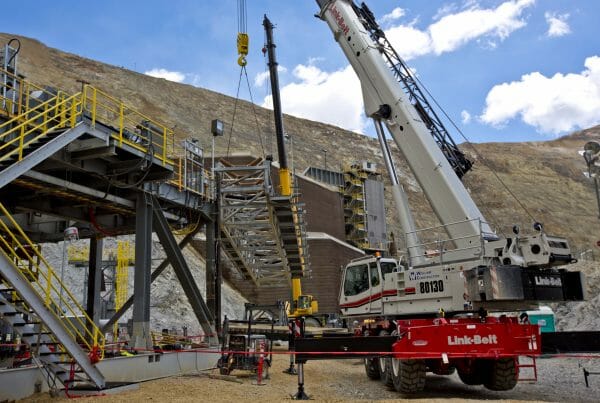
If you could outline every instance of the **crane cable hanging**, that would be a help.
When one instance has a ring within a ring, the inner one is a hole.
[[[524,204],[500,177],[496,171],[491,166],[470,140],[466,136],[454,121],[441,106],[425,86],[417,77],[416,79],[435,104],[441,111],[446,118],[462,137],[474,153],[491,172],[505,190],[516,202],[525,213],[534,223],[538,221],[536,219],[531,213]]]
[[[257,133],[259,140],[262,154],[265,155],[265,151],[255,104],[246,68],[247,63],[246,56],[248,55],[249,47],[249,37],[247,33],[247,21],[246,0],[238,0],[237,5],[238,30],[237,41],[238,58],[237,63],[241,67],[238,82],[230,131],[228,141],[226,156],[229,156],[231,142],[239,98],[242,76],[244,76],[246,81],[254,116]]]
[[[247,19],[246,4],[245,0],[238,0],[237,4],[238,6],[238,10],[237,14],[238,18],[238,25],[237,44],[238,54],[239,56],[237,62],[239,66],[243,67],[247,65],[246,56],[248,55],[249,45],[249,37],[247,33]]]

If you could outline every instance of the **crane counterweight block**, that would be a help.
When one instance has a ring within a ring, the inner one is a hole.
[[[516,357],[521,355],[532,356],[539,356],[541,352],[541,339],[539,326],[535,325],[518,323],[517,318],[501,317],[487,317],[484,322],[479,318],[457,318],[415,319],[398,321],[397,326],[399,337],[393,346],[394,358],[401,359],[441,359],[446,360],[470,358],[488,359],[496,359],[504,357]]]

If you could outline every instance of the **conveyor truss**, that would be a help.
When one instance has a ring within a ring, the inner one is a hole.
[[[225,159],[221,159],[219,166],[215,171],[218,177],[221,242],[222,249],[244,278],[259,287],[278,286],[291,283],[291,277],[302,277],[309,274],[308,247],[303,205],[298,201],[298,193],[288,197],[276,196],[270,178],[270,162],[262,159],[253,160],[246,164],[234,165]]]

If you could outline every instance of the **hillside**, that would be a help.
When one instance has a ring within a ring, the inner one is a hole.
[[[489,221],[501,231],[507,231],[515,224],[520,224],[522,228],[529,228],[533,219],[544,223],[548,232],[567,236],[575,249],[583,251],[592,248],[597,239],[598,229],[594,222],[598,218],[593,188],[581,173],[585,170],[584,160],[576,153],[589,139],[600,138],[600,128],[595,127],[553,141],[518,143],[487,143],[475,145],[477,152],[467,146],[462,148],[476,161],[474,170],[466,176],[465,182]],[[239,101],[233,131],[231,125],[235,99],[209,90],[151,77],[119,67],[108,65],[50,48],[35,40],[20,38],[22,42],[20,57],[20,71],[37,84],[51,85],[69,91],[77,91],[81,84],[76,80],[84,80],[135,107],[144,113],[174,128],[180,139],[191,137],[199,139],[206,151],[210,150],[210,120],[218,118],[226,122],[226,137],[216,140],[216,154],[232,153],[243,151],[259,155],[276,154],[271,111],[243,101]],[[333,169],[358,158],[383,163],[376,139],[350,132],[334,126],[285,115],[285,129],[293,138],[293,161],[296,171],[302,171],[308,166],[324,167],[324,150],[327,150],[327,166]],[[422,228],[437,224],[400,155],[396,154],[403,182],[415,211],[417,225]],[[529,211],[530,218],[499,182],[499,177]],[[0,43],[4,43],[14,35],[0,34]],[[398,235],[399,229],[392,223],[392,230]]]
[[[487,143],[462,146],[475,162],[475,168],[465,177],[465,183],[486,217],[502,233],[508,233],[514,224],[519,224],[525,234],[533,221],[543,222],[548,233],[567,237],[576,253],[592,250],[600,257],[600,250],[595,245],[600,236],[598,215],[593,186],[581,173],[586,169],[584,161],[577,153],[588,140],[600,138],[600,126],[578,132],[552,141],[516,143]],[[216,140],[216,153],[223,155],[228,153],[249,152],[257,155],[276,154],[271,111],[239,100],[233,131],[231,125],[235,99],[231,97],[208,90],[151,77],[116,66],[108,65],[50,48],[35,40],[20,37],[22,44],[19,64],[21,73],[37,84],[53,86],[71,92],[79,91],[81,84],[76,80],[84,80],[173,128],[181,140],[190,137],[198,138],[208,154],[211,145],[210,120],[218,118],[226,122],[226,136]],[[364,159],[383,165],[377,140],[330,125],[285,115],[285,129],[293,137],[293,166],[299,173],[309,166],[325,167],[323,150],[327,150],[327,167],[334,170],[346,162]],[[392,145],[402,181],[413,207],[418,228],[438,225],[413,177],[393,144]],[[386,194],[388,222],[396,235],[400,233],[391,204],[391,194]],[[0,34],[0,44],[5,43],[15,35]],[[588,273],[596,277],[595,268],[589,267]],[[598,292],[597,276],[592,290]],[[506,188],[518,198],[519,203],[510,195]],[[528,214],[521,206],[526,206]]]

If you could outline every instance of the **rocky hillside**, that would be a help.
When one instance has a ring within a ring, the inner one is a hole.
[[[598,237],[597,209],[592,185],[584,177],[585,163],[577,152],[587,140],[600,137],[600,128],[593,128],[549,142],[507,143],[488,143],[462,147],[476,162],[474,170],[466,176],[465,182],[489,221],[501,231],[508,231],[514,223],[528,229],[534,219],[544,223],[548,232],[567,236],[577,250],[591,249]],[[72,92],[78,91],[81,84],[76,80],[84,80],[135,107],[145,114],[165,123],[174,129],[180,139],[195,137],[210,151],[210,120],[218,118],[226,122],[226,137],[217,139],[216,146],[217,155],[245,151],[259,155],[276,154],[271,111],[243,101],[239,102],[232,130],[232,121],[235,100],[228,96],[204,89],[151,77],[119,67],[108,65],[50,48],[35,40],[20,38],[22,42],[20,57],[20,71],[35,83],[57,87]],[[293,138],[293,155],[295,170],[302,171],[308,166],[324,167],[324,150],[327,150],[327,164],[330,169],[359,158],[381,163],[381,156],[376,139],[350,132],[334,126],[285,115],[285,129]],[[415,210],[417,225],[423,227],[435,225],[435,220],[414,180],[398,153],[396,160],[399,166],[403,181]],[[14,35],[0,33],[0,43],[4,43]],[[506,189],[513,193],[527,209],[527,214]],[[392,229],[398,234],[398,228],[392,224]]]
[[[594,127],[553,141],[517,143],[488,143],[462,147],[475,161],[475,168],[465,177],[465,183],[486,217],[501,232],[507,233],[514,224],[520,224],[523,229],[530,228],[533,221],[541,221],[549,233],[566,236],[577,252],[592,250],[600,257],[600,250],[594,245],[600,236],[598,215],[593,186],[582,174],[585,169],[584,159],[576,153],[591,139],[600,139],[600,127]],[[218,118],[226,122],[226,136],[216,142],[216,154],[251,152],[257,155],[276,154],[271,111],[243,101],[239,101],[234,125],[232,121],[235,99],[212,91],[151,77],[116,66],[108,65],[50,48],[35,40],[20,37],[22,44],[19,63],[21,72],[32,82],[57,87],[70,92],[78,91],[81,84],[76,80],[84,80],[173,128],[180,139],[195,137],[210,151],[210,120]],[[327,166],[332,169],[357,159],[367,159],[383,165],[376,139],[350,132],[334,126],[285,115],[286,130],[293,138],[293,156],[295,170],[302,171],[309,166],[325,167],[323,150],[327,150]],[[419,227],[436,226],[436,221],[413,177],[396,149],[396,160]],[[391,196],[387,194],[388,219],[395,234],[401,233],[392,219]],[[0,43],[5,43],[14,35],[0,34]]]

